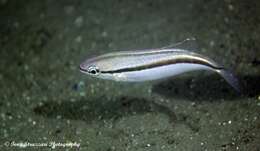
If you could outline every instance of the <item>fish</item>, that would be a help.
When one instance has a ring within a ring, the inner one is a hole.
[[[215,72],[224,78],[236,91],[240,92],[239,84],[238,80],[234,75],[234,74],[213,60],[208,57],[192,51],[187,50],[181,47],[193,39],[188,39],[176,44],[160,48],[140,50],[128,51],[119,51],[108,53],[95,57],[87,59],[80,64],[79,69],[81,72],[94,77],[104,79],[127,82],[138,82],[151,81],[168,78],[182,74],[187,72],[199,70],[207,70]]]

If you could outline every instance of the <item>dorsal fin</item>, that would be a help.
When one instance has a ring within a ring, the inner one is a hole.
[[[196,38],[192,37],[190,38],[188,38],[182,41],[172,44],[171,44],[167,46],[165,46],[159,49],[178,49],[188,51],[194,51],[198,49],[198,44],[197,46]]]

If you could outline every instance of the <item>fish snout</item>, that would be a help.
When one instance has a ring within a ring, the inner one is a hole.
[[[84,63],[81,63],[79,66],[79,70],[83,72],[87,72],[87,69]]]

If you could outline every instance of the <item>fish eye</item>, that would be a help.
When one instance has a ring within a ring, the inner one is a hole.
[[[95,75],[99,73],[99,69],[95,66],[90,66],[88,69],[88,73]]]

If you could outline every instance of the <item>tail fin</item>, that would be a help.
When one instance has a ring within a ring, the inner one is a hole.
[[[241,89],[239,85],[239,81],[238,81],[237,77],[234,76],[233,73],[227,70],[223,69],[219,70],[216,71],[231,85],[238,93],[241,93]]]

